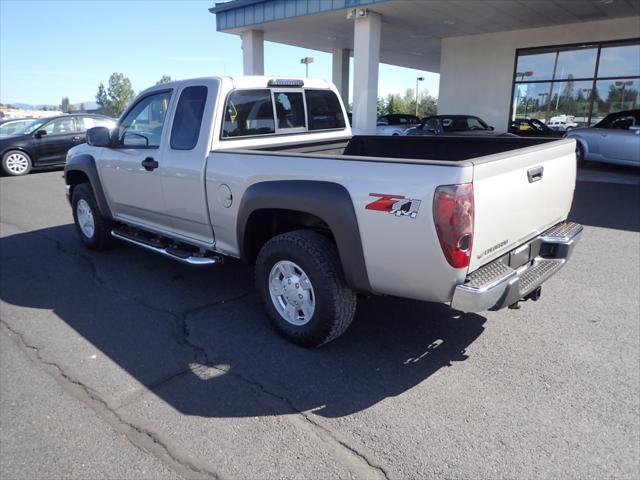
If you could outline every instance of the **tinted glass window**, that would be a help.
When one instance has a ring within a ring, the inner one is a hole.
[[[608,47],[603,47],[601,51],[598,72],[598,77],[633,76],[640,76],[640,44],[637,45],[632,45]]]
[[[531,54],[523,55],[518,58],[516,71],[514,80],[518,81],[537,80],[551,80],[553,76],[554,65],[556,57],[556,52],[551,52],[549,53]]]
[[[98,117],[81,117],[78,119],[80,122],[80,126],[82,131],[86,131],[87,129],[100,126],[109,128],[113,128],[116,123],[112,120]]]
[[[73,117],[66,117],[57,119],[50,122],[40,129],[46,131],[47,135],[60,135],[74,133],[77,131],[76,128],[75,121]]]
[[[305,90],[307,108],[308,130],[315,130],[345,128],[345,120],[340,103],[335,93],[329,90]]]
[[[592,123],[599,122],[608,114],[620,111],[631,110],[640,108],[640,79],[621,79],[617,80],[597,80],[594,96]]]
[[[302,92],[274,92],[274,96],[278,125],[278,129],[297,128],[305,128],[304,103]]]
[[[557,61],[555,79],[589,78],[594,76],[597,53],[597,48],[563,51],[559,51]]]
[[[185,88],[181,94],[177,105],[171,134],[170,145],[172,149],[181,150],[189,150],[194,148],[198,141],[208,89],[204,86],[194,86]]]
[[[124,146],[149,147],[159,147],[165,118],[171,96],[171,92],[164,92],[147,96],[138,102],[122,121],[119,128],[119,138]]]
[[[235,91],[229,96],[225,111],[225,115],[222,138],[270,134],[275,133],[275,125],[271,94],[270,90],[266,89],[262,90],[251,90]]]

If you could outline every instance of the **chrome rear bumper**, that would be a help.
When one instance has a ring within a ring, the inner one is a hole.
[[[451,306],[456,309],[466,312],[477,312],[489,310],[497,310],[514,304],[535,292],[539,286],[556,273],[568,260],[583,231],[583,227],[577,223],[569,222],[556,225],[530,241],[498,259],[480,268],[469,275],[464,283],[455,288]]]

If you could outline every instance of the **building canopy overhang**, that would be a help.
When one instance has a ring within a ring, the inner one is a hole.
[[[267,41],[327,52],[343,49],[352,49],[354,44],[353,20],[346,17],[350,9],[368,9],[381,15],[380,62],[437,73],[440,69],[441,42],[444,38],[559,25],[640,15],[640,2],[633,0],[368,0],[232,0],[217,4],[209,10],[216,15],[217,30],[238,35],[247,30],[261,30]]]

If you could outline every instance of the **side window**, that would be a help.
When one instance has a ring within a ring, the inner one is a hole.
[[[617,129],[628,130],[630,127],[635,125],[635,118],[631,115],[621,115],[613,120],[608,128]]]
[[[377,120],[377,125],[380,126],[385,126],[389,125],[389,122],[387,117],[379,117]]]
[[[54,120],[50,122],[43,127],[38,130],[45,130],[48,135],[61,135],[75,133],[76,131],[76,127],[74,117],[62,117]]]
[[[424,123],[423,130],[428,131],[437,131],[438,129],[438,124],[437,119],[433,118],[429,119]]]
[[[307,117],[308,129],[311,130],[334,129],[345,128],[345,121],[343,112],[339,101],[335,93],[329,90],[306,90]]]
[[[207,94],[207,87],[203,86],[192,86],[184,89],[179,98],[173,123],[170,141],[171,148],[177,150],[191,150],[196,146],[199,136]]]
[[[275,125],[272,100],[271,91],[267,89],[261,90],[240,90],[232,92],[229,97],[226,105],[222,138],[229,138],[247,136],[271,134],[275,133]]]
[[[143,98],[132,108],[120,124],[118,134],[118,138],[123,146],[155,148],[159,147],[164,123],[171,96],[171,92],[163,92],[161,93],[153,94]]]
[[[274,97],[277,120],[277,129],[306,128],[305,119],[304,102],[302,92],[274,92]]]
[[[84,132],[89,129],[95,127],[102,127],[113,128],[113,121],[106,119],[98,117],[92,117],[86,116],[88,117],[80,117],[78,118],[80,125],[80,130]]]

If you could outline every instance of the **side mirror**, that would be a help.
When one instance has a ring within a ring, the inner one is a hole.
[[[36,139],[37,138],[41,138],[43,136],[47,135],[47,134],[46,130],[37,130],[34,135]]]
[[[109,147],[111,144],[111,138],[109,129],[105,127],[94,127],[87,130],[86,134],[86,138],[87,144],[98,147]]]
[[[495,129],[495,127],[494,126],[490,126],[488,127],[490,131],[494,131]]]

